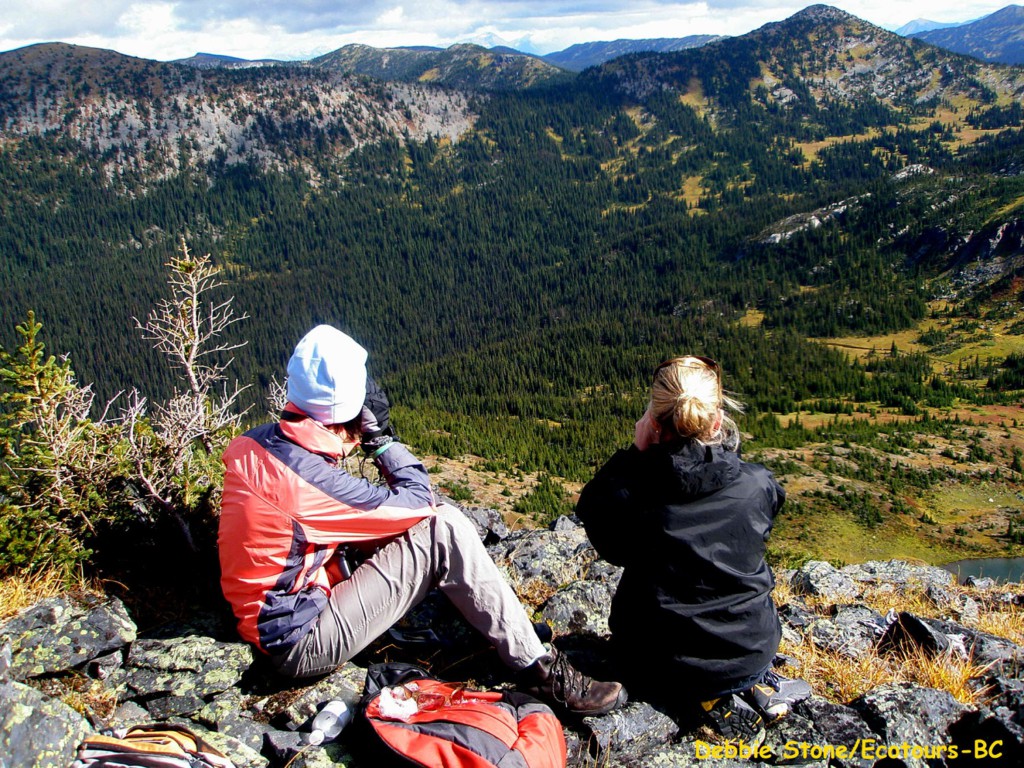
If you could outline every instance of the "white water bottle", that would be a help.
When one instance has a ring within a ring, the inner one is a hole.
[[[314,717],[308,740],[310,744],[317,745],[335,739],[354,717],[354,711],[342,700],[332,700],[326,704],[322,710]]]

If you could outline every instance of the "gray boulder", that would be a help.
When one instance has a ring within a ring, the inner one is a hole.
[[[791,587],[796,593],[823,598],[834,603],[850,602],[858,597],[860,592],[852,577],[840,571],[830,564],[823,561],[809,561],[794,573],[790,583]]]
[[[493,558],[500,562],[507,562],[513,577],[522,583],[538,580],[546,584],[557,588],[578,580],[586,574],[589,565],[598,557],[582,528],[575,527],[570,530],[550,531],[517,531],[489,550]]]
[[[880,635],[887,625],[884,617],[873,609],[859,605],[838,606],[831,617],[816,619],[809,624],[809,631],[817,647],[854,659],[860,659],[873,651]]]
[[[608,625],[609,608],[614,589],[601,582],[588,580],[574,583],[560,590],[546,602],[542,610],[542,618],[549,624],[556,635],[577,634],[608,636],[610,632]]]
[[[823,759],[836,768],[869,768],[875,762],[850,751],[842,752],[835,750],[828,752],[828,747],[851,746],[868,739],[877,739],[877,735],[868,726],[861,714],[851,707],[830,702],[817,696],[813,696],[797,705],[794,712],[768,731],[767,743],[772,746],[774,753],[780,756],[779,764],[794,765],[812,764]]]
[[[207,701],[236,684],[253,664],[253,651],[247,644],[219,642],[208,636],[189,635],[183,637],[168,639],[141,639],[133,644],[123,669],[116,673],[112,679],[118,682],[122,700],[131,698],[142,702],[153,719],[162,720],[181,715],[189,715],[203,708]]]
[[[463,507],[462,511],[470,520],[474,524],[481,539],[486,545],[496,544],[506,538],[510,532],[508,527],[500,513],[495,509],[480,507]]]
[[[97,599],[77,600],[67,597],[45,599],[0,625],[0,646],[6,641],[10,643],[11,657],[8,675],[11,679],[24,681],[30,678],[75,668],[99,657],[121,649],[136,639],[136,628],[119,599],[101,601]]]
[[[0,764],[6,768],[66,768],[73,759],[78,744],[93,730],[86,719],[65,704],[21,683],[0,683]]]
[[[841,572],[858,583],[878,585],[898,591],[903,591],[909,588],[916,588],[924,590],[931,586],[947,587],[956,585],[956,578],[951,572],[937,566],[917,565],[898,560],[872,561],[842,567]]]
[[[635,760],[639,765],[643,763],[645,755],[653,748],[665,746],[679,734],[679,727],[672,718],[643,702],[631,702],[622,708],[600,717],[587,717],[583,719],[592,751],[604,754],[611,752],[621,761]]]
[[[939,762],[925,753],[917,754],[912,748],[944,745],[949,743],[949,728],[965,715],[967,708],[955,700],[948,692],[916,686],[907,682],[880,686],[853,701],[850,706],[859,712],[871,728],[879,735],[878,743],[900,752],[873,753],[880,759],[887,757],[898,759],[908,768],[926,768]]]

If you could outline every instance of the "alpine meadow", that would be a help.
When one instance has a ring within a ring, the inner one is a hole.
[[[241,426],[266,419],[267,400],[297,339],[318,321],[340,326],[368,348],[370,372],[389,391],[400,436],[428,459],[439,484],[452,499],[496,505],[510,521],[541,525],[572,509],[574,494],[616,448],[627,445],[657,362],[690,351],[720,361],[728,388],[743,402],[744,457],[770,466],[790,495],[770,544],[775,564],[795,567],[812,558],[842,563],[898,557],[939,564],[967,557],[1020,556],[1024,539],[1024,68],[986,63],[882,30],[834,8],[819,5],[745,35],[668,53],[631,53],[575,74],[528,56],[462,45],[428,57],[359,47],[305,62],[242,67],[163,63],[54,42],[0,54],[0,344],[9,351],[24,343],[29,310],[42,327],[32,336],[96,392],[91,417],[98,423],[126,406],[131,389],[155,403],[175,396],[178,384],[144,322],[190,255],[208,255],[217,272],[208,294],[236,312],[223,327],[217,373],[246,388],[229,402]],[[180,494],[183,504],[213,503],[217,478]],[[25,379],[4,377],[9,415]],[[96,525],[81,535],[100,551]]]

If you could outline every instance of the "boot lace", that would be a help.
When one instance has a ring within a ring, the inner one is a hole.
[[[587,694],[592,682],[591,678],[582,673],[569,663],[568,659],[560,652],[556,657],[551,670],[552,694],[559,702],[566,703],[570,697],[577,696],[583,699]]]

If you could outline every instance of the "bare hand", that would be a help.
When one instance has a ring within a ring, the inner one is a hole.
[[[634,443],[639,451],[645,451],[652,445],[660,442],[660,426],[651,416],[650,411],[645,411],[644,415],[635,423]]]

